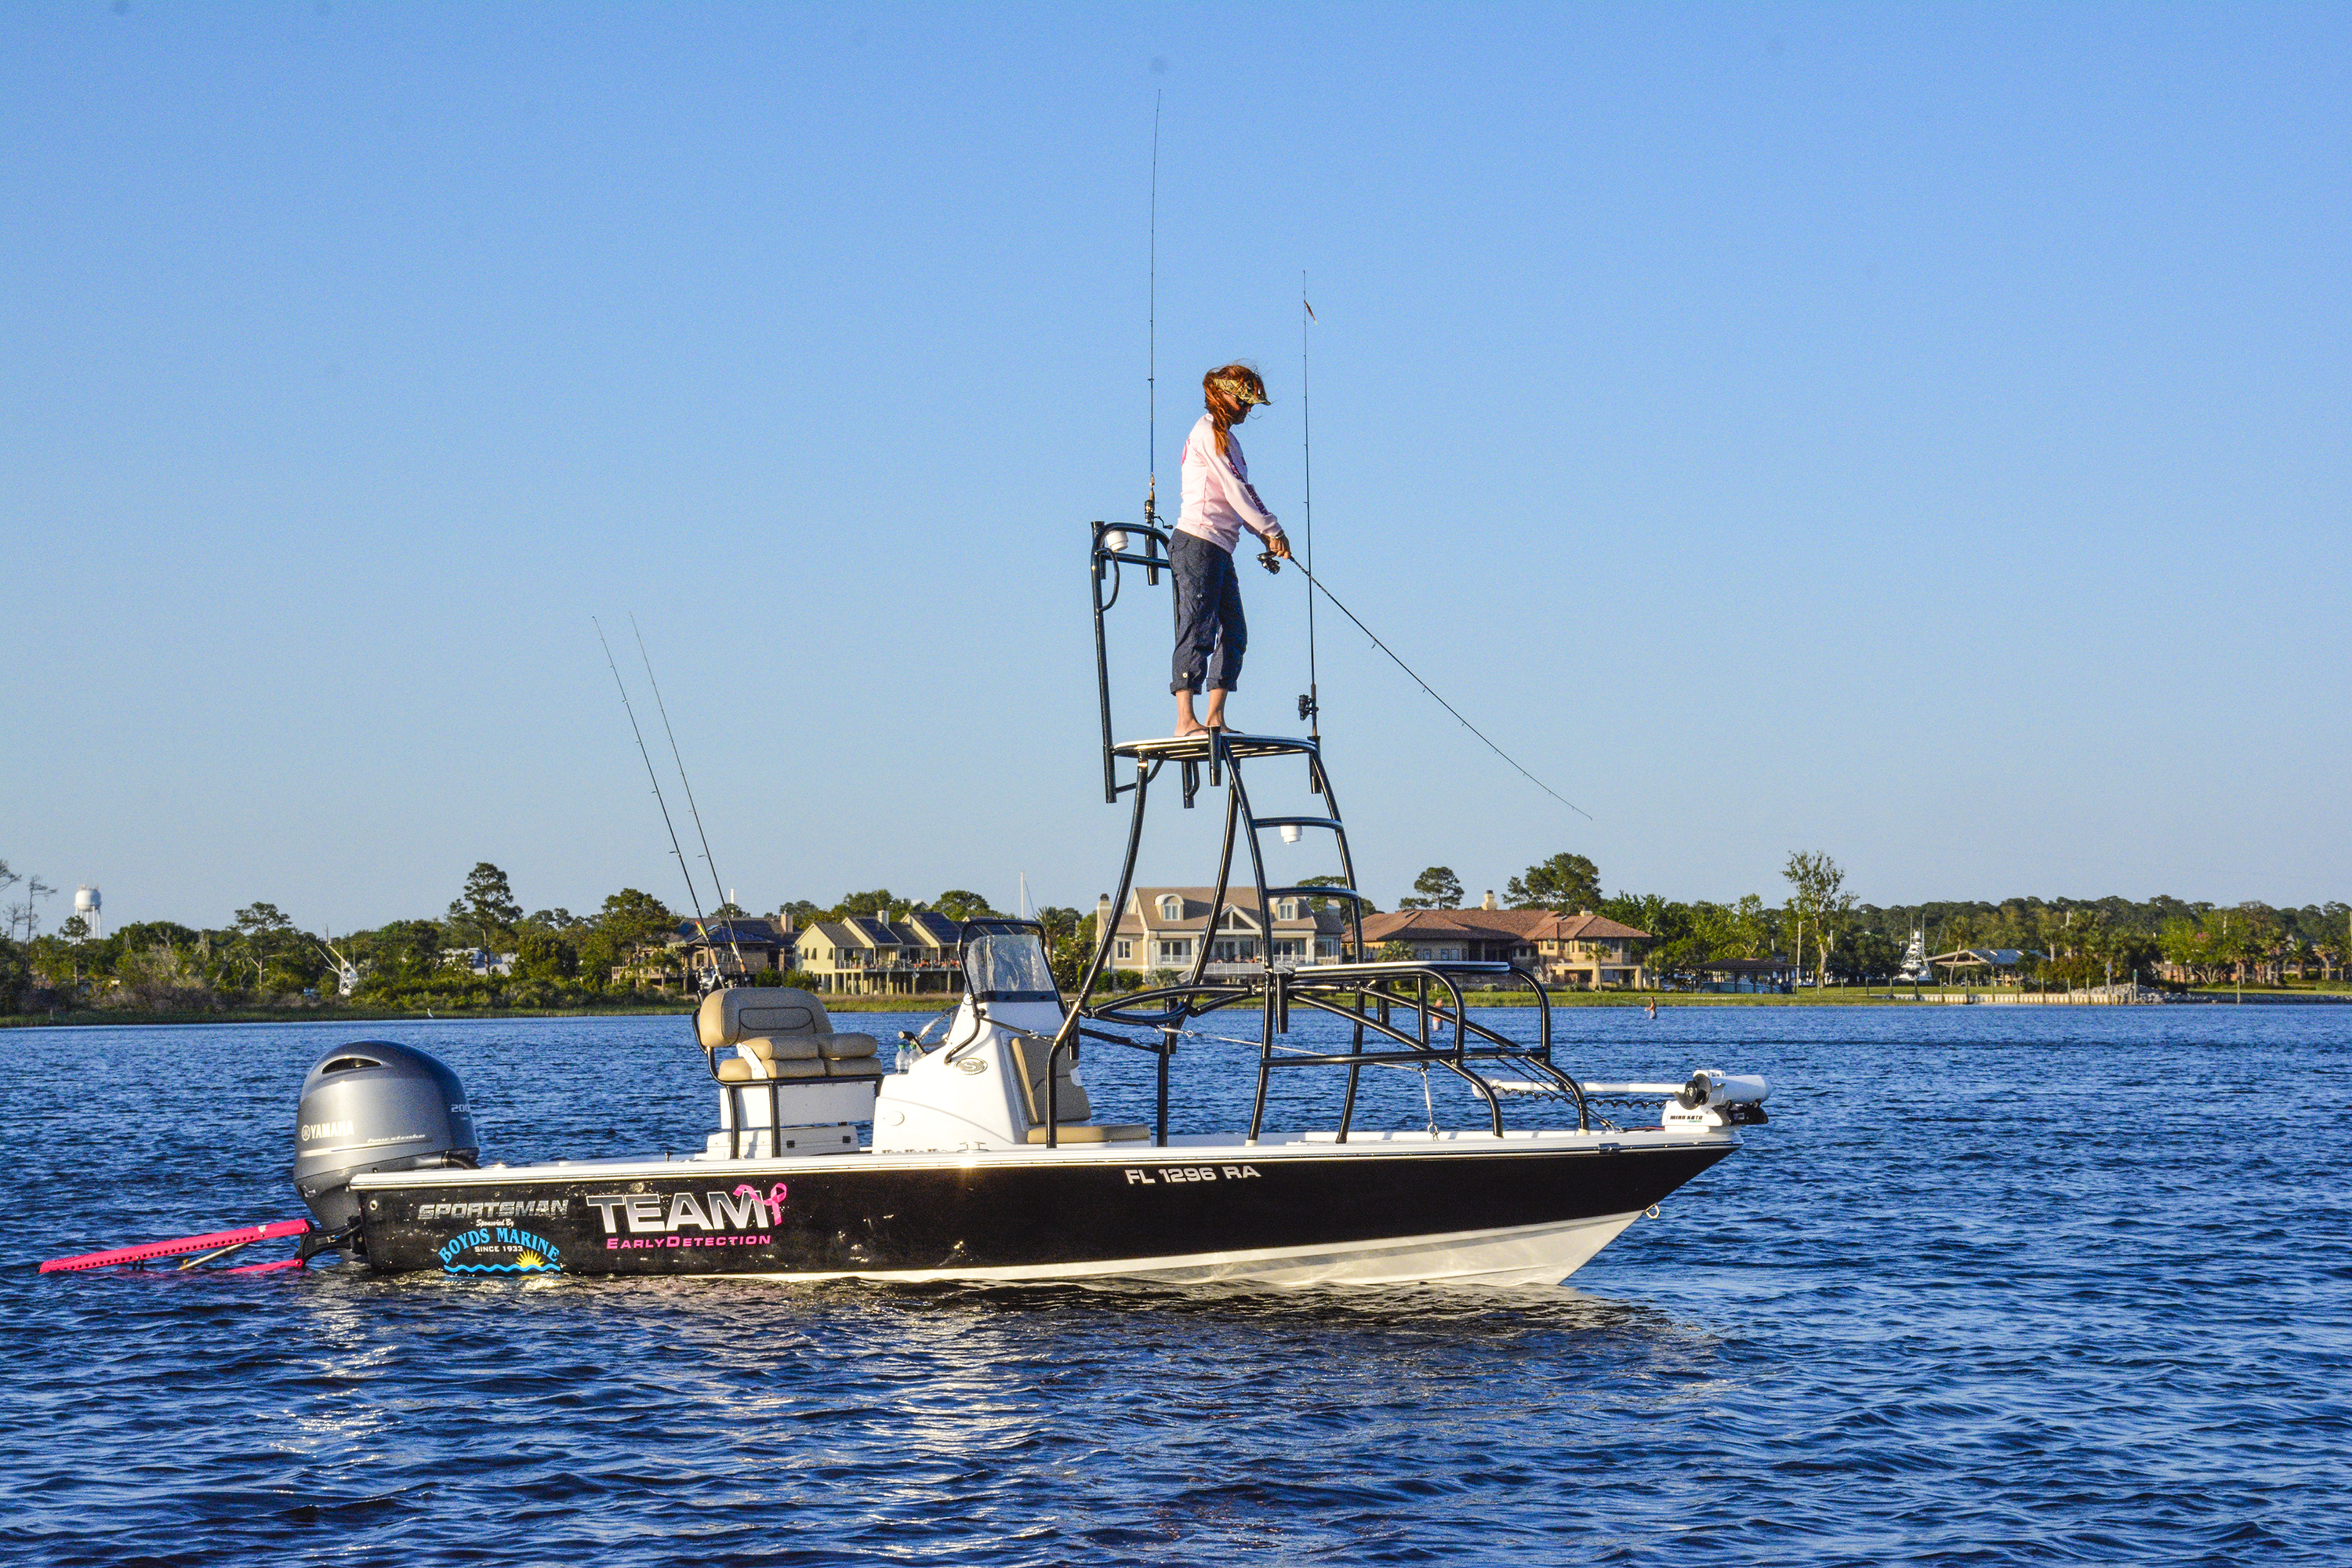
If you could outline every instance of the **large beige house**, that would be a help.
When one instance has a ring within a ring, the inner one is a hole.
[[[1363,922],[1368,957],[1375,957],[1393,943],[1422,962],[1501,961],[1520,963],[1547,985],[1594,989],[1645,986],[1648,982],[1644,963],[1652,934],[1586,911],[1566,916],[1550,910],[1482,908],[1461,910],[1421,910],[1367,915]]]
[[[1208,976],[1255,973],[1269,959],[1277,967],[1298,968],[1341,961],[1344,921],[1329,900],[1319,911],[1310,898],[1299,896],[1275,898],[1271,911],[1260,908],[1254,888],[1228,889],[1225,911],[1213,931],[1210,928],[1211,887],[1133,889],[1117,921],[1109,963],[1112,970],[1148,974],[1164,971],[1190,973],[1203,942],[1209,944]],[[1097,900],[1097,931],[1112,918],[1111,903],[1107,895]]]

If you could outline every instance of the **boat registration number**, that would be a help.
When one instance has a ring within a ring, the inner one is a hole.
[[[1251,1179],[1259,1178],[1261,1173],[1252,1165],[1212,1165],[1164,1167],[1154,1170],[1129,1167],[1124,1170],[1128,1184],[1154,1184]]]

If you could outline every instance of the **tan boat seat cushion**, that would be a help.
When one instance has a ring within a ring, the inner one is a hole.
[[[1019,1059],[1027,1116],[1033,1127],[1042,1127],[1047,1118],[1045,1071],[1051,1047],[1047,1041],[1014,1037],[1011,1041],[1013,1055]],[[1073,1077],[1074,1061],[1066,1052],[1055,1065],[1059,1081],[1055,1096],[1061,1123],[1087,1122],[1091,1115],[1091,1106],[1085,1089]]]
[[[818,997],[805,991],[783,987],[737,986],[716,992],[703,999],[697,1015],[698,1038],[704,1047],[712,1048],[735,1044],[747,1038],[830,1035],[833,1029],[825,1009]]]
[[[821,1047],[823,1037],[803,1036],[799,1037],[754,1037],[737,1041],[735,1047],[739,1054],[757,1057],[767,1061],[812,1061],[819,1059],[823,1053]]]
[[[736,1056],[718,1064],[718,1079],[728,1084],[830,1078],[873,1079],[882,1076],[878,1041],[868,1034],[814,1034],[746,1037],[733,1042]],[[741,1019],[721,1020],[720,1027],[735,1026]],[[758,1016],[760,1009],[744,1008],[740,1016]]]
[[[759,1058],[737,1056],[717,1063],[717,1078],[721,1083],[737,1083],[822,1079],[827,1076],[825,1063],[818,1059],[791,1059],[770,1061]]]
[[[878,1054],[878,1041],[869,1034],[834,1034],[819,1037],[816,1041],[821,1055],[827,1058],[844,1060],[876,1058]]]
[[[1150,1130],[1144,1126],[1123,1124],[1091,1124],[1073,1125],[1065,1123],[1058,1130],[1058,1142],[1074,1144],[1139,1140],[1150,1137]],[[1032,1144],[1045,1144],[1047,1140],[1046,1130],[1041,1126],[1030,1128],[1026,1141]]]

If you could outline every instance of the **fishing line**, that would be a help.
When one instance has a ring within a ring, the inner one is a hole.
[[[630,617],[633,632],[638,641],[649,684],[655,696],[695,825],[703,847],[706,863],[713,880],[715,900],[726,888],[717,872],[707,837],[683,763],[642,636],[633,613]],[[730,945],[737,961],[739,974],[744,972],[742,958],[731,918],[729,924]],[[721,908],[730,900],[720,900]],[[702,933],[707,942],[707,931]]]
[[[1315,576],[1310,568],[1294,559],[1293,563],[1298,565],[1309,583],[1365,634],[1371,642],[1415,682],[1421,689],[1499,757],[1549,795],[1591,822],[1591,816],[1548,785],[1504,751],[1433,689],[1335,595]],[[1272,563],[1270,552],[1263,558]]]
[[[633,731],[648,771],[648,774],[682,874],[688,883],[689,901],[695,910],[698,929],[702,927],[704,918],[688,863],[685,858],[659,786],[658,779],[625,689],[599,620],[592,615],[592,624],[595,627],[605,652]]]

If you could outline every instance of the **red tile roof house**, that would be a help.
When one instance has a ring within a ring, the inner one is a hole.
[[[1167,970],[1190,972],[1202,941],[1213,942],[1209,976],[1254,971],[1264,959],[1263,945],[1271,942],[1271,958],[1277,967],[1297,968],[1340,962],[1344,922],[1332,900],[1319,912],[1307,896],[1276,898],[1272,921],[1265,920],[1252,889],[1228,889],[1226,913],[1213,937],[1207,931],[1213,888],[1203,887],[1132,889],[1117,925],[1110,962],[1111,969],[1146,974]],[[1108,895],[1097,900],[1097,928],[1111,916]]]
[[[1387,944],[1399,943],[1423,961],[1508,961],[1529,970],[1546,985],[1592,989],[1646,986],[1649,979],[1643,964],[1652,934],[1586,911],[1568,916],[1543,910],[1414,910],[1367,915],[1363,923],[1369,958],[1377,958]]]

